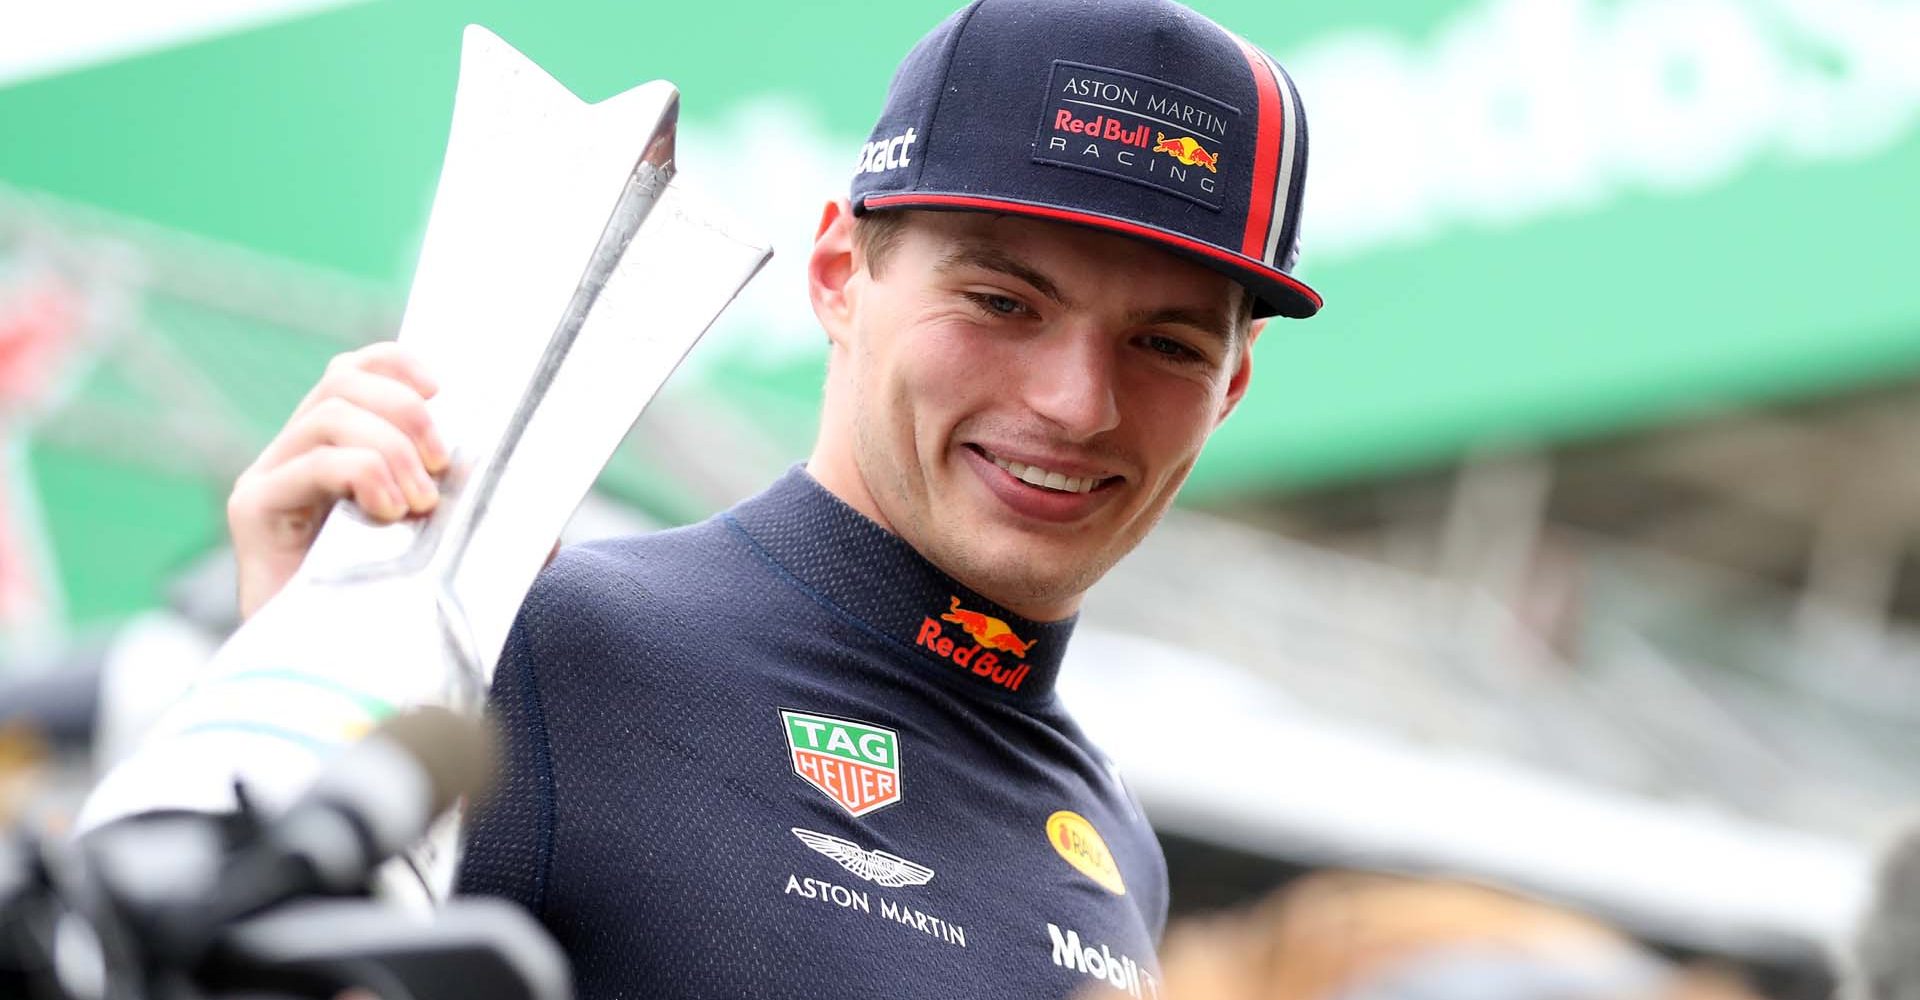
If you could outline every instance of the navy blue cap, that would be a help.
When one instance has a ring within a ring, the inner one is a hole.
[[[1290,274],[1298,253],[1298,230],[1307,154],[1304,112],[1290,79],[1272,58],[1207,18],[1172,0],[975,0],[925,36],[901,63],[851,184],[853,211],[914,209],[991,211],[1082,225],[1144,240],[1231,277],[1254,295],[1254,316],[1309,317],[1320,308],[1322,297]]]

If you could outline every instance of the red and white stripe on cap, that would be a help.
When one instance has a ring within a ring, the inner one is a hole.
[[[1295,181],[1300,128],[1296,118],[1297,100],[1289,77],[1262,51],[1235,34],[1234,39],[1248,60],[1258,95],[1256,118],[1258,142],[1246,225],[1240,252],[1279,269],[1283,235],[1288,228],[1287,209]],[[1267,139],[1277,131],[1282,139],[1277,146]]]

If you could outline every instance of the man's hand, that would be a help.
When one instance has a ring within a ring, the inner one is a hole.
[[[247,618],[283,586],[299,565],[335,500],[350,496],[371,519],[385,524],[432,511],[440,495],[432,477],[444,471],[450,456],[434,429],[425,404],[438,387],[417,361],[392,342],[383,342],[334,357],[317,385],[303,399],[273,441],[238,478],[228,500],[227,516],[237,558],[240,613]]]

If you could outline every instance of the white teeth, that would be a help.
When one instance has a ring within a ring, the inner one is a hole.
[[[994,455],[990,452],[984,452],[994,463],[1018,479],[1033,485],[1064,492],[1088,493],[1101,482],[1098,477],[1075,477],[1014,461],[1007,460]]]

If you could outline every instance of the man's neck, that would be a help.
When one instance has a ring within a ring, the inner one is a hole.
[[[804,468],[809,476],[824,489],[889,532],[903,538],[881,511],[851,455],[833,454],[823,447],[817,446]]]
[[[907,542],[923,558],[949,576],[1002,606],[1032,621],[1046,622],[1065,619],[1078,611],[1079,601],[1077,597],[1065,606],[1040,606],[1027,602],[1012,600],[954,571],[929,554],[913,539],[897,530],[881,510],[852,456],[836,454],[817,445],[804,470],[823,488],[885,530]]]

